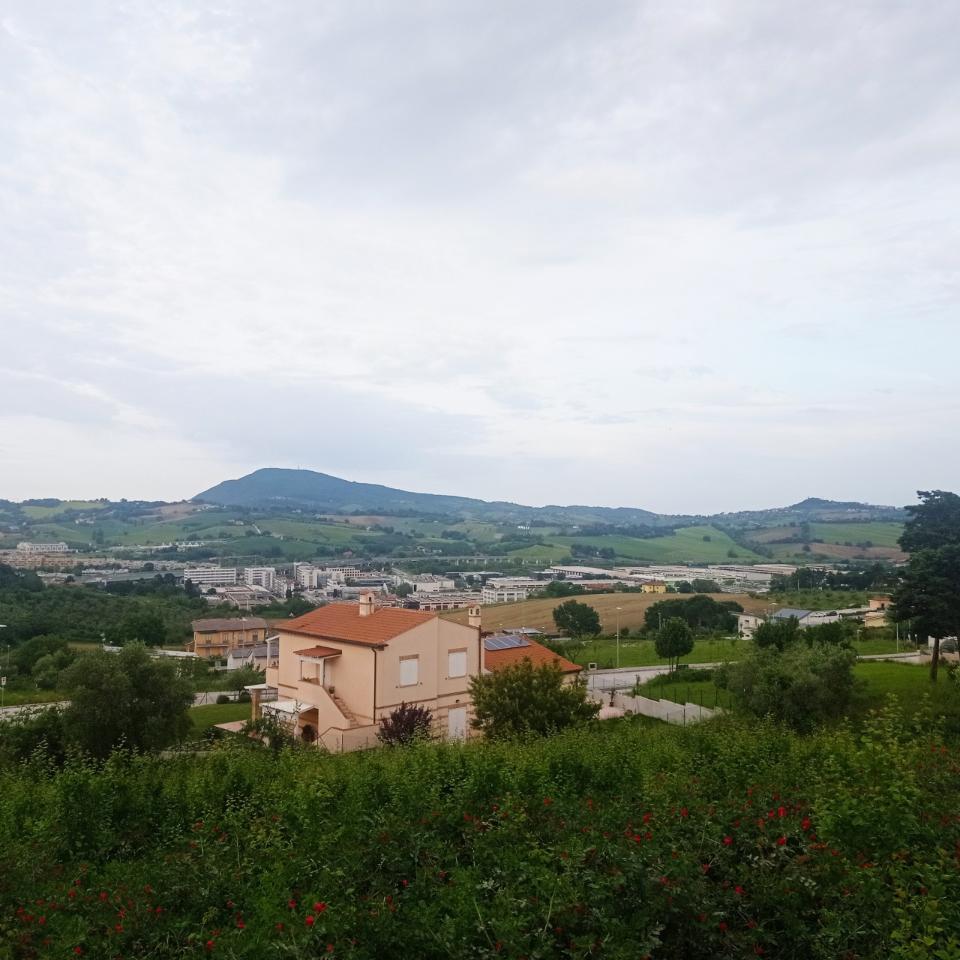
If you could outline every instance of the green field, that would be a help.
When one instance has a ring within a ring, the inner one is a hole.
[[[189,710],[192,727],[189,739],[198,739],[206,733],[209,729],[217,724],[240,720],[248,720],[251,715],[251,703],[239,703],[233,702],[224,704],[211,704],[193,707]]]
[[[871,522],[869,523],[816,523],[810,524],[812,538],[817,541],[838,544],[851,543],[856,544],[869,541],[876,547],[898,548],[897,542],[903,531],[903,525],[895,522]]]
[[[892,661],[858,662],[853,670],[858,683],[854,699],[853,716],[863,716],[870,710],[881,708],[892,696],[906,715],[929,714],[960,718],[960,693],[945,675],[936,685],[929,681],[929,669],[925,666]],[[670,683],[661,678],[655,678],[642,686],[643,695],[678,702],[690,702],[710,706],[731,706],[732,702],[729,692],[716,688],[710,680]]]
[[[24,514],[31,519],[42,519],[51,518],[62,514],[68,510],[86,511],[91,510],[100,510],[109,505],[98,501],[86,501],[74,500],[72,501],[64,501],[55,506],[25,506],[21,507]]]

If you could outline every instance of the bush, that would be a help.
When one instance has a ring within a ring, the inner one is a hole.
[[[231,703],[232,699],[229,695],[225,694],[218,694],[215,702],[218,704],[222,704]]]
[[[528,744],[427,745],[332,758],[313,749],[266,751],[232,737],[201,755],[167,758],[117,756],[100,765],[71,759],[61,772],[33,763],[0,774],[0,957],[185,957],[390,958],[653,958],[665,960],[765,957],[780,960],[954,960],[960,919],[960,877],[954,863],[960,830],[956,809],[958,751],[891,716],[871,724],[858,736],[841,729],[800,737],[772,724],[728,718],[686,729],[615,722],[586,726]]]
[[[430,739],[433,722],[433,714],[428,708],[403,702],[388,717],[382,720],[377,735],[380,742],[390,746],[405,746],[416,742]]]
[[[856,654],[848,647],[823,644],[807,645],[796,643],[781,652],[775,647],[754,647],[738,662],[727,664],[715,671],[717,686],[731,691],[740,707],[758,717],[770,717],[786,723],[798,731],[809,731],[822,722],[839,718],[846,712],[854,690],[853,668],[856,661]]]

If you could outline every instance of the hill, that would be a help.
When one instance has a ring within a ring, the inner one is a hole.
[[[210,504],[259,508],[296,508],[331,513],[363,513],[396,516],[425,515],[544,524],[579,524],[602,523],[614,526],[642,525],[661,527],[682,527],[708,523],[726,527],[767,526],[779,522],[903,520],[903,509],[855,502],[839,502],[810,498],[788,507],[720,514],[715,516],[658,514],[642,508],[577,505],[533,507],[505,501],[488,501],[457,496],[412,492],[376,484],[354,482],[311,470],[272,468],[263,468],[243,477],[222,482],[196,496],[193,500]]]

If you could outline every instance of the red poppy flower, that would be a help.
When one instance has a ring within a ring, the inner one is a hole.
[[[743,887],[739,885],[737,885],[734,889],[735,894],[739,895],[743,895],[745,891]]]
[[[316,902],[313,906],[313,911],[316,913],[321,913],[327,910],[327,904],[324,902]]]
[[[731,846],[734,842],[732,836],[725,836],[723,839],[723,844],[726,846]]]
[[[81,946],[77,946],[73,948],[73,953],[76,955],[81,955],[83,954],[83,950]]]
[[[293,910],[297,908],[297,903],[294,899],[290,899],[287,904],[289,909]]]
[[[312,927],[315,922],[315,917],[309,914],[305,919],[305,923],[308,927]]]
[[[215,941],[211,939],[206,942],[205,946],[207,951],[213,951],[215,947]]]
[[[726,931],[727,929],[727,923],[722,921],[718,924],[719,931]]]
[[[777,844],[778,846],[782,846],[786,845],[788,839],[784,836],[780,836],[777,840]]]
[[[810,818],[804,818],[801,823],[802,830],[808,830],[811,826],[811,822]]]

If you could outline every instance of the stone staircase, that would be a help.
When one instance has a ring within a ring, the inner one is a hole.
[[[350,729],[359,727],[360,725],[353,713],[343,700],[337,694],[330,692],[330,695],[336,705],[347,721]]]

